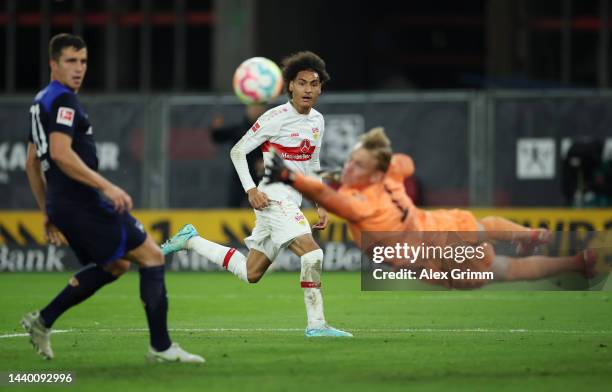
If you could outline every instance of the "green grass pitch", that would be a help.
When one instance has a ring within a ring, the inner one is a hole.
[[[131,272],[61,317],[54,328],[65,331],[53,335],[52,342],[56,357],[53,361],[45,361],[34,353],[19,325],[21,314],[44,306],[67,282],[69,274],[0,274],[0,297],[3,301],[0,316],[0,371],[73,371],[76,384],[70,387],[32,386],[20,390],[129,391],[228,391],[269,390],[292,391],[347,390],[351,391],[406,390],[484,390],[609,390],[612,386],[612,305],[610,292],[457,291],[361,292],[359,273],[327,273],[323,275],[326,316],[331,325],[354,332],[354,339],[308,339],[304,337],[305,313],[298,273],[269,273],[259,284],[248,286],[226,273],[167,273],[167,281],[170,303],[169,323],[172,338],[188,350],[203,355],[208,362],[203,365],[179,364],[148,364],[143,360],[148,344],[144,312],[139,301],[137,273]],[[17,390],[6,386],[0,389]]]

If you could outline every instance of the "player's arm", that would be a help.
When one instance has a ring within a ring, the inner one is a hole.
[[[326,210],[352,222],[358,222],[370,215],[371,206],[367,205],[367,201],[360,201],[353,197],[343,195],[330,187],[320,182],[318,178],[309,177],[299,173],[294,173],[293,180],[290,185],[300,192],[307,198],[317,203],[320,207],[324,207]]]
[[[266,177],[269,182],[283,182],[290,185],[300,192],[306,197],[324,207],[331,212],[351,222],[358,222],[366,218],[372,214],[372,205],[366,200],[361,200],[352,196],[342,195],[330,187],[324,184],[317,178],[310,177],[287,169],[282,160],[278,155],[274,155],[271,166],[266,168]]]
[[[403,182],[407,178],[413,175],[415,170],[414,163],[411,157],[405,154],[397,153],[392,156],[391,162],[387,171],[387,176],[399,182]]]
[[[323,230],[327,227],[329,220],[327,209],[323,206],[316,202],[315,203],[315,204],[319,218],[318,222],[311,227],[314,229],[319,230]]]
[[[30,187],[38,205],[41,211],[45,212],[45,204],[46,182],[45,178],[43,175],[40,162],[36,154],[36,150],[35,145],[29,141],[28,145],[26,163],[26,172]]]
[[[59,246],[67,243],[66,239],[60,231],[52,224],[50,222],[46,214],[45,202],[46,186],[46,180],[43,174],[40,162],[37,156],[35,145],[30,141],[28,144],[26,163],[26,172],[29,184],[37,204],[44,215],[44,229],[46,240],[52,244]]]
[[[320,159],[320,154],[324,132],[324,123],[322,120],[320,127],[319,135],[316,147],[309,164],[308,169],[308,175],[313,176],[321,170]],[[328,223],[328,214],[326,208],[318,203],[314,202],[316,207],[319,218],[318,222],[312,226],[313,229],[318,230],[323,230],[327,227]],[[322,181],[320,178],[319,180],[321,183]]]
[[[131,209],[133,205],[131,197],[123,190],[106,179],[101,175],[87,166],[71,147],[72,141],[72,137],[66,133],[60,132],[50,132],[50,154],[51,158],[60,169],[68,176],[73,179],[91,187],[99,190],[112,201],[117,211],[120,212]]]
[[[246,133],[234,146],[230,152],[230,157],[244,189],[248,196],[249,202],[253,208],[260,210],[268,206],[268,199],[266,194],[258,190],[249,170],[248,163],[246,155],[269,139],[271,135],[278,131],[278,126],[275,121],[268,119],[264,115],[258,119],[255,123]]]
[[[116,211],[121,212],[132,208],[132,200],[126,192],[113,184],[98,173],[87,166],[71,147],[76,125],[75,121],[79,106],[74,94],[65,93],[60,95],[54,100],[50,114],[51,121],[48,126],[49,140],[49,153],[51,158],[63,173],[73,179],[100,191],[114,204]]]

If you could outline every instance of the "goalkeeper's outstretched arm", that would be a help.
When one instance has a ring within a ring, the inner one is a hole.
[[[325,184],[321,183],[319,179],[299,174],[295,174],[292,186],[303,194],[307,198],[317,203],[329,211],[351,222],[357,222],[361,220],[365,217],[360,211],[364,211],[356,204],[360,204],[350,197],[341,194]]]
[[[279,157],[275,156],[271,167],[266,168],[266,180],[270,182],[283,182],[290,185],[300,192],[307,198],[321,206],[327,210],[351,222],[358,222],[367,216],[362,213],[367,209],[362,208],[361,203],[354,198],[340,194],[330,187],[322,183],[320,179],[293,172],[287,168]]]
[[[322,183],[320,179],[308,176],[292,171],[286,167],[282,159],[274,152],[271,165],[266,167],[265,180],[271,183],[276,182],[282,182],[290,185],[300,192],[307,198],[335,214],[351,222],[358,222],[370,215],[371,209],[367,200],[361,200],[357,198],[341,194],[330,187]]]

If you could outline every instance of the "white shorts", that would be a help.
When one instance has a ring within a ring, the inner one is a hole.
[[[255,209],[256,219],[255,227],[251,235],[245,239],[245,243],[249,249],[254,249],[264,253],[272,262],[276,258],[281,250],[289,245],[296,238],[305,234],[311,234],[310,224],[305,216],[294,202],[287,199],[280,201],[271,201],[268,207],[261,211]]]

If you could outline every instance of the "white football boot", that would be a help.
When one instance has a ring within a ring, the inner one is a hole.
[[[189,353],[183,349],[176,343],[172,343],[170,347],[164,351],[157,351],[151,347],[146,356],[147,362],[171,362],[194,363],[205,363],[205,359],[198,355]]]
[[[51,329],[44,326],[41,321],[39,311],[35,311],[25,315],[22,319],[21,322],[22,327],[27,331],[30,336],[30,341],[35,350],[46,359],[50,360],[54,358],[54,354],[51,347],[50,338]]]

